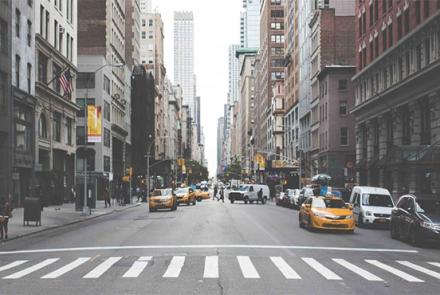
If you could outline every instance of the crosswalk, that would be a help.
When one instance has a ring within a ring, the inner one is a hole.
[[[236,279],[255,280],[263,279],[270,269],[270,276],[277,276],[281,279],[292,280],[302,280],[314,275],[324,280],[333,281],[339,281],[351,279],[350,274],[370,282],[382,282],[394,279],[411,283],[422,283],[430,279],[440,283],[440,262],[428,261],[424,262],[418,261],[414,262],[401,260],[389,261],[381,261],[374,259],[359,259],[354,262],[341,258],[331,258],[319,259],[311,257],[293,257],[286,258],[279,256],[260,257],[242,256],[193,256],[180,255],[176,256],[142,256],[138,257],[122,256],[100,257],[94,260],[92,257],[62,258],[57,257],[40,260],[19,260],[0,263],[0,276],[2,280],[14,280],[23,279],[28,277],[47,280],[64,278],[73,273],[81,279],[98,279],[104,277],[113,268],[117,268],[122,279],[139,278],[149,269],[155,268],[154,272],[160,270],[162,279],[178,279],[191,265],[191,274],[204,279],[217,279],[223,275],[227,275],[234,271],[242,275]],[[164,267],[159,267],[153,263],[160,260],[165,260]],[[198,267],[200,264],[200,273],[194,272],[194,266]],[[204,263],[196,263],[194,259],[198,262],[203,259]]]

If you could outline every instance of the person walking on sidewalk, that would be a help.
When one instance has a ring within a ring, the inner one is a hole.
[[[213,197],[213,201],[216,197],[217,199],[217,196],[218,188],[216,184],[214,187]]]
[[[223,185],[220,189],[220,199],[219,197],[218,201],[221,200],[222,200],[223,204],[224,202],[224,189]]]
[[[108,204],[108,207],[111,207],[111,202],[109,192],[107,188],[104,188],[103,195],[105,203],[105,207],[106,209]]]
[[[8,224],[9,218],[12,218],[12,207],[7,199],[3,198],[1,199],[0,200],[0,239],[4,239],[2,238],[8,239]]]

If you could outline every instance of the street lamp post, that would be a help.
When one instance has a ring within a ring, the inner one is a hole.
[[[147,148],[147,186],[147,201],[149,201],[150,187],[150,162],[151,152],[151,148],[155,141],[152,135],[150,133],[148,136],[150,142]]]
[[[87,135],[88,121],[87,123],[88,117],[88,93],[92,76],[95,77],[96,73],[105,67],[109,66],[112,67],[117,67],[119,68],[125,66],[123,65],[125,64],[121,63],[119,64],[107,64],[103,65],[94,71],[93,73],[94,74],[89,76],[86,85],[86,91],[84,105],[84,141],[85,151],[88,149],[86,147],[88,142]],[[87,187],[87,152],[84,153],[84,201],[82,213],[84,215],[90,215],[91,213],[87,205],[87,192],[88,194]]]

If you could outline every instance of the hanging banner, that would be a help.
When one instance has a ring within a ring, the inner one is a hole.
[[[102,142],[102,111],[100,106],[88,105],[87,108],[87,134],[88,142],[94,142],[98,143]]]

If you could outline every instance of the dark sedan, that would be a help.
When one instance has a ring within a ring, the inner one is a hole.
[[[414,245],[420,246],[429,241],[440,242],[440,200],[426,199],[420,199],[413,195],[403,195],[398,201],[396,206],[392,211],[390,225],[390,233],[392,238],[397,239],[404,239],[409,241]]]

